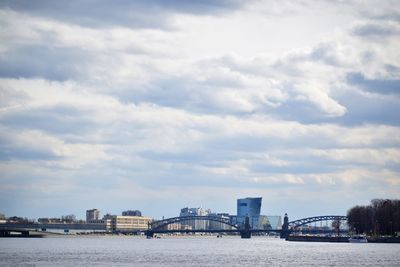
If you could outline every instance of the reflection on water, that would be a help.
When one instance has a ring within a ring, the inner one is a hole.
[[[370,244],[289,242],[275,238],[255,237],[248,239],[241,239],[237,237],[167,237],[160,239],[147,239],[143,237],[90,237],[67,237],[38,239],[6,238],[0,239],[0,266],[31,265],[51,266],[60,265],[68,266],[81,265],[99,265],[108,266],[112,265],[161,266],[227,266],[264,266],[268,265],[281,266],[400,266],[400,244]]]

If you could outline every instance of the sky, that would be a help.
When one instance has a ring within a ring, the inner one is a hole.
[[[182,207],[204,207],[216,212],[236,213],[236,199],[246,197],[263,197],[262,214],[274,215],[288,214],[291,219],[322,215],[345,215],[348,209],[376,198],[400,198],[400,5],[398,1],[384,0],[315,1],[263,0],[198,0],[96,1],[0,0],[0,213],[31,218],[60,216],[70,214],[84,219],[86,209],[98,208],[102,214],[120,214],[122,210],[139,209],[144,215],[156,218],[177,216]]]

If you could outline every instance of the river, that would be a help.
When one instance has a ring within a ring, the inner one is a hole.
[[[28,238],[0,238],[0,266],[74,266],[78,265],[115,266],[400,266],[400,244],[371,244],[289,242],[277,238],[255,237],[248,239],[241,239],[237,237],[225,237],[221,238],[211,237],[166,237],[159,239],[147,239],[143,237],[117,236],[79,236],[74,237]]]

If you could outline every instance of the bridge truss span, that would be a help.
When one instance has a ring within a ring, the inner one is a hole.
[[[301,226],[315,222],[322,221],[337,221],[335,220],[342,221],[347,221],[347,217],[346,216],[336,215],[326,215],[324,216],[317,216],[305,218],[289,222],[289,227],[293,229],[295,229]]]
[[[155,231],[159,230],[163,230],[166,226],[176,223],[184,223],[190,221],[205,221],[222,223],[231,227],[234,229],[238,229],[238,226],[231,223],[230,223],[229,219],[222,218],[214,216],[184,216],[180,217],[175,217],[161,220],[155,221],[149,224],[149,230]]]

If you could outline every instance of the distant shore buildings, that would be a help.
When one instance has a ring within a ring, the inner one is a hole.
[[[250,226],[254,229],[281,229],[282,225],[281,216],[261,215],[262,197],[247,198],[237,199],[237,214],[233,215],[226,213],[219,213],[213,212],[209,209],[205,209],[201,207],[193,208],[185,207],[180,210],[179,217],[189,217],[188,219],[182,219],[172,223],[168,223],[163,226],[166,230],[231,230],[235,225],[241,227],[245,221],[246,217],[249,217]],[[142,216],[142,211],[136,210],[129,210],[123,211],[121,215],[116,215],[106,214],[100,219],[100,210],[96,208],[86,210],[86,220],[77,220],[73,214],[63,216],[60,218],[40,218],[36,221],[43,224],[90,224],[97,227],[95,229],[103,229],[110,232],[131,232],[147,230],[150,223],[154,221],[151,217]],[[8,222],[15,223],[34,223],[34,220],[30,221],[26,218],[14,217],[7,218],[3,215],[0,219],[3,218],[0,223],[4,223]],[[190,217],[198,217],[199,216],[205,216],[208,218],[200,219],[194,219]],[[209,218],[214,216],[215,219]],[[160,224],[164,223],[162,220]]]
[[[108,214],[104,215],[102,219],[99,219],[99,215],[100,213],[98,209],[92,209],[86,211],[87,223],[105,225],[105,230],[113,232],[129,232],[140,231],[148,229],[148,225],[152,218],[143,216],[142,215],[141,211],[137,210],[131,210],[123,211],[121,215],[112,215]]]
[[[179,217],[198,216],[213,216],[227,221],[231,224],[240,226],[244,224],[246,216],[250,218],[250,224],[253,229],[281,229],[282,225],[281,216],[261,215],[262,198],[258,197],[252,198],[248,197],[248,198],[237,199],[237,215],[230,215],[227,213],[213,213],[210,209],[198,208],[192,208],[186,207],[181,209]],[[166,230],[179,229],[194,229],[198,230],[203,229],[232,229],[230,225],[221,222],[206,220],[189,220],[185,221],[182,221],[178,224],[170,225],[166,226]]]

